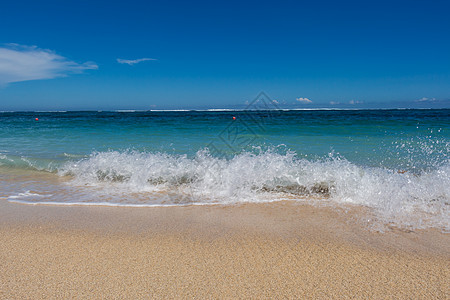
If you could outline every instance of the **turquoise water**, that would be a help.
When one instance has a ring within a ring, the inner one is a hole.
[[[229,204],[248,202],[263,202],[283,200],[318,202],[330,205],[356,205],[371,208],[376,218],[385,223],[394,223],[400,226],[449,228],[450,176],[450,110],[398,110],[222,111],[142,111],[112,112],[0,112],[0,173],[2,197],[12,202],[90,205],[127,205],[131,206]]]

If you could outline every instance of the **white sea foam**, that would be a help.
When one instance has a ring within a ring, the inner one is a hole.
[[[8,202],[13,203],[29,205],[33,205],[64,206],[95,206],[118,207],[133,207],[137,208],[148,207],[168,207],[189,206],[193,205],[197,206],[210,205],[212,204],[204,203],[180,204],[146,204],[124,203],[100,202],[68,202],[46,201],[33,201],[17,200],[13,200],[9,199]]]
[[[69,111],[54,111],[50,110],[48,111],[34,111],[32,112],[41,113],[65,113]]]
[[[65,153],[65,151],[62,155],[63,157],[72,158],[80,158],[87,157],[87,155],[77,154]]]
[[[88,158],[65,164],[59,171],[59,175],[73,175],[72,186],[88,186],[112,195],[122,195],[121,199],[132,199],[134,195],[140,195],[139,201],[125,200],[125,203],[110,205],[140,205],[144,206],[163,205],[208,204],[228,204],[248,202],[268,202],[286,199],[331,205],[353,205],[366,207],[372,210],[380,221],[403,227],[419,228],[436,227],[446,231],[450,230],[449,217],[450,191],[450,164],[446,163],[431,170],[413,173],[383,168],[371,168],[356,165],[342,158],[331,155],[326,159],[311,161],[298,158],[294,152],[261,151],[257,153],[244,152],[229,159],[212,157],[207,150],[201,150],[192,158],[182,155],[170,155],[165,153],[121,152],[114,151],[94,153]]]
[[[8,200],[13,201],[15,201],[10,199],[21,199],[31,197],[35,198],[36,197],[52,196],[53,195],[44,195],[35,193],[28,191],[26,191],[22,193],[18,193],[17,195],[12,195],[7,198]]]
[[[193,110],[185,109],[153,109],[148,111],[157,112],[188,112]]]
[[[146,110],[137,110],[129,109],[125,109],[123,110],[115,110],[114,112],[127,113],[138,112],[142,112]]]

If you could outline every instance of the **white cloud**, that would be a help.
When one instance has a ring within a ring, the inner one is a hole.
[[[155,61],[158,59],[150,58],[143,58],[132,60],[122,59],[118,58],[117,61],[118,63],[123,64],[133,65],[144,61]]]
[[[430,98],[424,97],[415,101],[418,102],[432,102],[436,101],[436,98]]]
[[[363,102],[364,101],[359,101],[355,100],[357,101],[353,100],[351,100],[350,99],[349,104],[353,105],[356,104],[362,104]]]
[[[301,98],[296,98],[296,102],[297,101],[301,103],[306,104],[312,103],[312,101],[310,99],[306,98],[299,97]]]
[[[50,79],[60,77],[64,77],[70,74],[77,73],[81,73],[86,70],[99,68],[94,62],[88,62],[80,64],[66,58],[57,54],[53,51],[46,49],[41,49],[35,46],[26,46],[15,44],[7,44],[4,46],[0,47],[0,85],[7,85],[8,83],[33,80]]]
[[[330,101],[330,103],[329,101],[330,105],[336,105],[340,104],[340,102]]]

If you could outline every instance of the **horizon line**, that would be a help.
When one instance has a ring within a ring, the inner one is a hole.
[[[141,109],[107,109],[103,110],[99,109],[57,110],[0,110],[0,113],[18,113],[22,112],[27,113],[60,113],[83,112],[110,112],[123,113],[146,112],[192,112],[196,111],[201,112],[229,112],[252,111],[346,111],[369,110],[449,110],[450,107],[438,108],[416,108],[399,107],[395,108],[285,108],[263,109],[231,109],[227,108],[213,109]]]

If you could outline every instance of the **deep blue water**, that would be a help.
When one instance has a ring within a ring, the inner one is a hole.
[[[216,148],[215,155],[233,155],[244,150],[251,151],[254,146],[266,147],[283,145],[301,157],[320,158],[333,152],[354,163],[371,166],[384,166],[394,168],[432,167],[447,160],[448,146],[450,139],[450,110],[380,110],[320,111],[237,111],[217,112],[193,111],[171,112],[8,112],[0,113],[0,154],[15,157],[25,157],[30,160],[36,160],[39,167],[46,167],[38,160],[45,159],[58,163],[70,159],[72,155],[88,155],[95,151],[99,152],[113,150],[124,151],[130,149],[149,152],[163,152],[175,154],[186,154],[191,157],[199,150],[212,145]]]

